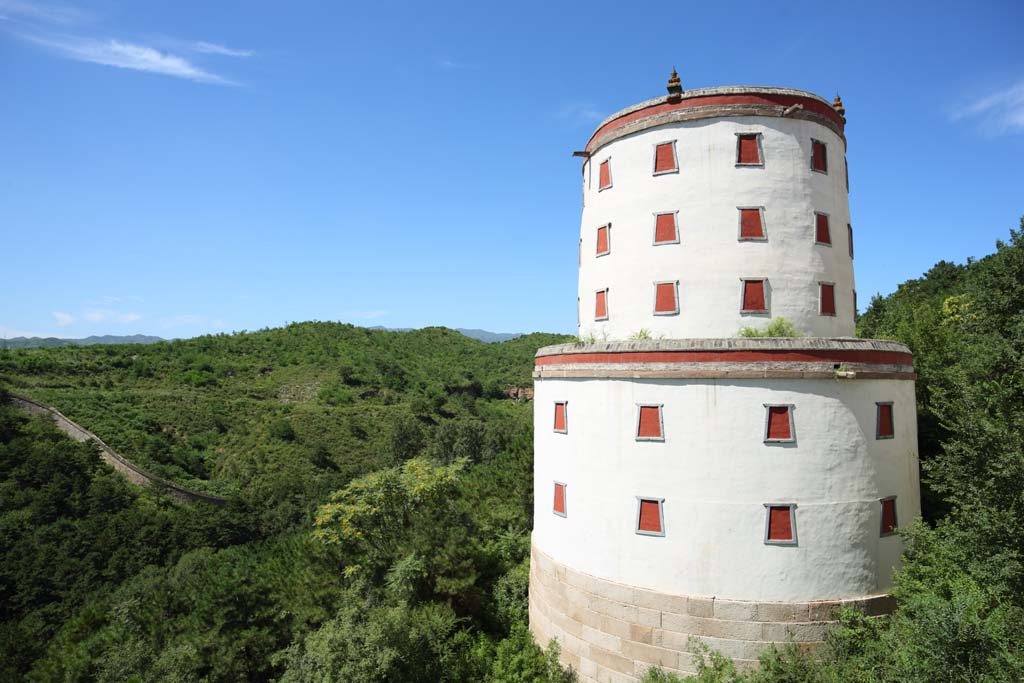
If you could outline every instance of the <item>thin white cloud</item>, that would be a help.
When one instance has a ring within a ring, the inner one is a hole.
[[[255,55],[255,51],[230,48],[219,44],[202,41],[197,41],[191,44],[191,48],[193,51],[205,54],[211,54],[234,57],[251,57]]]
[[[442,69],[453,70],[474,69],[475,67],[470,64],[447,58],[440,58],[435,60],[435,64]]]
[[[52,313],[58,326],[63,327],[70,325],[76,321],[76,317],[65,312],[56,311]]]
[[[82,317],[86,320],[93,323],[106,322],[111,322],[120,324],[124,324],[137,321],[142,319],[141,315],[136,313],[130,312],[125,313],[109,309],[103,309],[87,308],[82,313]]]
[[[0,16],[9,21],[20,20],[42,22],[54,24],[69,25],[81,23],[90,19],[91,15],[76,8],[65,5],[30,2],[23,0],[0,0]]]
[[[107,40],[99,40],[69,36],[49,37],[23,34],[22,37],[57,54],[74,60],[152,73],[191,80],[196,82],[220,85],[238,85],[234,82],[196,66],[183,57],[157,50],[151,47],[111,39]]]
[[[559,118],[572,120],[580,122],[591,122],[598,121],[604,118],[605,114],[588,103],[574,102],[576,103],[567,103],[562,106],[558,113]]]
[[[990,93],[951,112],[950,119],[954,121],[972,120],[980,126],[984,132],[991,134],[1024,133],[1024,78],[1014,83]]]

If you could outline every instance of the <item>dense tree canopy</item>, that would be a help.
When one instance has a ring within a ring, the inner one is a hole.
[[[69,441],[46,422],[0,405],[0,680],[184,682],[188,681],[565,683],[574,677],[557,665],[557,650],[537,647],[526,628],[529,534],[532,524],[532,434],[530,405],[509,398],[507,388],[528,385],[535,348],[566,339],[538,334],[490,345],[438,328],[401,334],[326,323],[303,323],[279,329],[140,346],[0,351],[0,386],[55,405],[132,459],[163,476],[230,497],[224,508],[176,506],[158,491],[134,489],[100,462],[94,447]],[[899,607],[893,616],[874,620],[849,611],[818,658],[789,649],[765,652],[759,672],[737,673],[729,661],[706,649],[699,681],[778,683],[1024,681],[1024,222],[994,253],[961,266],[943,262],[887,297],[876,297],[858,323],[859,336],[902,340],[915,354],[925,518],[902,530],[909,548],[894,588]],[[668,683],[679,678],[652,669],[644,681]]]

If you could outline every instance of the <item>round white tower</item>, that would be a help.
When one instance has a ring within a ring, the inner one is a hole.
[[[910,352],[898,343],[853,339],[855,303],[842,104],[798,90],[752,87],[709,88],[683,93],[674,72],[667,95],[622,110],[601,123],[583,153],[584,199],[579,268],[579,326],[582,343],[543,348],[537,354],[535,376],[535,512],[530,604],[531,626],[542,643],[554,636],[583,681],[635,681],[652,664],[686,673],[695,670],[686,642],[694,636],[746,666],[771,642],[820,643],[839,606],[851,601],[874,615],[892,609],[887,592],[902,549],[894,526],[919,514],[914,377]],[[798,338],[737,338],[741,327],[762,327],[783,316],[805,336]]]

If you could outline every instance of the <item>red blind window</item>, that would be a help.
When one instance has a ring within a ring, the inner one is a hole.
[[[881,535],[887,535],[892,534],[895,530],[897,526],[896,505],[896,498],[889,498],[881,501],[882,508],[881,521]]]
[[[639,411],[637,434],[637,439],[646,439],[659,440],[663,438],[662,429],[661,406],[640,406]]]
[[[819,172],[827,173],[827,154],[826,145],[823,143],[816,140],[812,142],[812,169]]]
[[[655,163],[654,174],[670,172],[677,170],[677,166],[675,152],[675,144],[670,142],[657,145],[655,149]]]
[[[742,164],[752,164],[757,165],[761,163],[757,134],[752,134],[748,135],[738,135],[737,163]]]
[[[828,215],[819,213],[815,215],[815,241],[819,243],[831,245],[831,241]]]
[[[764,239],[765,236],[761,216],[760,210],[756,208],[744,208],[740,210],[740,239]]]
[[[666,314],[678,313],[677,292],[677,286],[675,282],[656,283],[655,306],[655,313]]]
[[[641,499],[639,505],[638,531],[654,534],[660,534],[664,533],[661,517],[661,501],[655,500]]]
[[[768,309],[766,308],[764,280],[745,280],[743,283],[743,297],[742,310],[746,312],[764,312]]]
[[[892,438],[894,434],[893,407],[891,403],[881,403],[877,405],[877,438]]]
[[[766,440],[771,441],[791,441],[793,438],[791,424],[790,406],[767,406],[767,431]]]
[[[598,320],[607,319],[608,315],[607,308],[607,290],[601,290],[596,293],[595,310],[595,319]]]
[[[555,482],[554,487],[554,496],[553,509],[555,513],[562,515],[566,515],[565,484]]]
[[[676,213],[665,213],[656,215],[655,235],[654,244],[673,243],[678,241],[676,218]]]
[[[769,541],[793,541],[792,509],[788,506],[770,506],[768,511],[769,513],[767,539]]]
[[[612,182],[611,179],[610,160],[605,160],[599,166],[599,189],[605,189],[611,186]]]
[[[820,314],[826,316],[836,316],[834,289],[834,284],[820,283]]]
[[[554,431],[563,433],[567,432],[567,425],[566,402],[556,402],[554,405]]]
[[[596,255],[603,255],[610,252],[610,243],[609,226],[605,225],[597,228]]]

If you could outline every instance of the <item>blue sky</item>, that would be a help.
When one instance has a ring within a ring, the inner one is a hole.
[[[677,66],[685,88],[742,84],[796,86],[830,98],[839,90],[847,107],[852,216],[857,238],[856,276],[862,304],[944,259],[959,262],[991,252],[1024,213],[1024,2],[923,3],[506,3],[98,2],[66,4],[0,0],[0,274],[0,335],[149,334],[171,337],[258,328],[311,319],[397,327],[441,325],[508,331],[574,331],[580,164],[570,153],[583,147],[598,120],[624,106],[662,93],[671,66]]]

